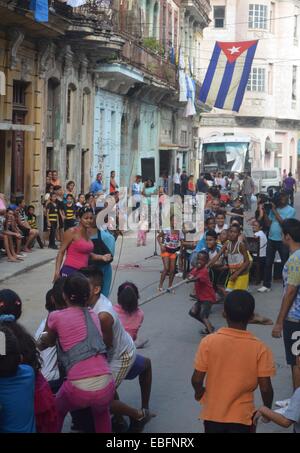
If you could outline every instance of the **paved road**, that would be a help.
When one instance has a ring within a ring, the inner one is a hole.
[[[192,304],[188,296],[190,287],[184,286],[177,290],[176,294],[163,296],[144,306],[145,320],[140,334],[150,339],[150,344],[142,353],[151,358],[153,365],[153,386],[151,408],[158,415],[145,428],[145,432],[157,433],[202,432],[202,423],[198,421],[199,406],[194,400],[190,380],[193,369],[193,358],[201,337],[199,333],[200,325],[187,314]],[[153,252],[153,239],[149,238],[147,247],[136,248],[134,238],[125,238],[123,245],[119,269],[116,276],[111,299],[115,303],[117,286],[126,280],[134,281],[139,287],[142,300],[156,291],[161,266],[160,258],[155,257],[145,261],[145,258]],[[16,291],[22,297],[24,309],[21,322],[33,333],[46,313],[44,309],[45,293],[51,286],[54,261],[34,270],[1,283],[0,288],[8,287]],[[286,365],[282,340],[272,339],[271,334],[271,327],[250,325],[250,330],[264,341],[272,348],[277,366],[277,374],[273,381],[276,399],[282,399],[290,396],[292,390],[290,370]],[[269,294],[263,295],[258,294],[255,287],[250,287],[256,299],[257,312],[275,319],[281,300],[282,288],[280,283],[276,283]],[[120,397],[129,404],[139,406],[140,402],[137,382],[124,382],[120,388]],[[215,305],[212,315],[212,322],[218,328],[224,325],[221,305]],[[259,432],[288,432],[272,424],[264,424],[259,427]],[[130,267],[134,263],[139,265],[138,269]],[[260,404],[259,393],[256,402]]]

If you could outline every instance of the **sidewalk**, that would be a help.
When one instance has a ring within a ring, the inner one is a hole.
[[[25,255],[27,255],[24,259],[24,261],[20,261],[17,263],[12,263],[7,261],[4,255],[0,260],[0,282],[3,282],[11,278],[19,275],[41,266],[55,259],[58,251],[46,248],[44,249],[34,248],[34,251]]]

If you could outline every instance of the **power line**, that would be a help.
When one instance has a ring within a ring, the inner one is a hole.
[[[130,19],[130,25],[135,25],[146,26],[150,25],[152,29],[157,29],[166,28],[170,28],[165,24],[153,26],[153,22],[135,21],[131,21]],[[276,17],[267,19],[263,19],[259,20],[260,23],[273,22],[273,21],[282,20],[298,17],[300,16],[300,12],[296,14],[285,16]],[[233,26],[245,24],[249,24],[250,20],[246,20],[248,21],[241,22],[237,22],[226,24],[226,27],[231,26]],[[122,18],[125,19],[127,18]],[[207,28],[209,27],[204,27]],[[264,30],[266,29],[261,29]]]

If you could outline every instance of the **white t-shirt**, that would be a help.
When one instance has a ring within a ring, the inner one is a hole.
[[[215,178],[215,183],[216,185],[220,185],[222,188],[226,188],[226,180],[223,178]]]
[[[40,355],[42,359],[42,367],[41,371],[45,379],[48,381],[58,380],[60,377],[57,359],[57,350],[55,345],[54,347],[50,347],[40,352]],[[44,332],[46,326],[47,318],[42,321],[35,334],[35,340],[37,341],[42,333]]]
[[[267,239],[265,233],[261,230],[255,233],[254,234],[255,237],[259,237],[260,239],[260,257],[266,257]]]
[[[219,234],[224,230],[228,230],[228,228],[229,228],[227,224],[224,224],[222,228],[219,228],[218,224],[217,226],[216,224],[215,231],[218,235]]]
[[[289,404],[285,411],[283,413],[284,417],[294,422],[294,428],[296,433],[300,433],[300,388],[297,388],[292,396]]]
[[[112,317],[114,321],[113,328],[113,344],[112,348],[108,350],[107,357],[109,363],[120,360],[122,354],[128,352],[131,356],[136,350],[135,345],[131,337],[125,330],[121,323],[117,313],[114,311],[112,303],[102,294],[98,300],[92,310],[98,315],[101,313],[109,313]]]
[[[179,184],[179,186],[181,182],[180,179],[180,175],[179,173],[175,173],[173,179],[174,184]]]

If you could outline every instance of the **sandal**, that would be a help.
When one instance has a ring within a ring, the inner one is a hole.
[[[249,324],[269,325],[273,325],[274,324],[272,320],[268,318],[261,316],[258,317],[254,317],[251,321],[250,319]]]

